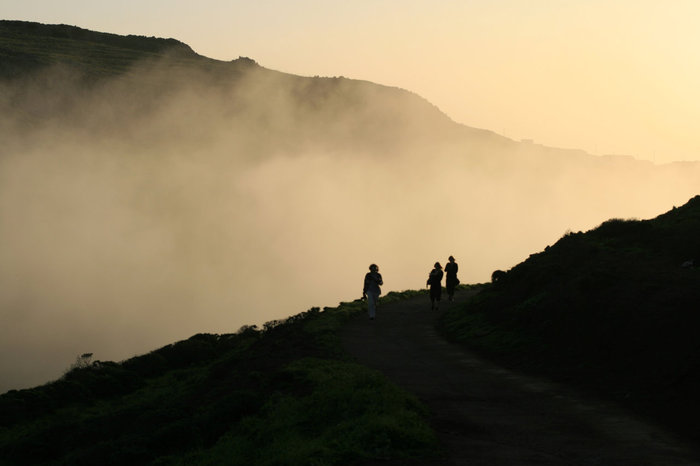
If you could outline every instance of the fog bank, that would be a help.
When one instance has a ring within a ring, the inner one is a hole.
[[[557,151],[531,144],[518,144],[489,133],[459,127],[420,98],[404,91],[343,79],[295,78],[255,67],[234,77],[200,71],[166,69],[160,63],[141,66],[124,77],[86,88],[67,70],[53,70],[20,84],[2,84],[0,171],[0,317],[0,391],[31,386],[59,377],[80,353],[93,352],[95,359],[119,361],[201,332],[223,333],[295,314],[314,306],[332,306],[361,296],[362,279],[369,263],[378,263],[385,282],[384,291],[423,288],[432,263],[456,256],[462,283],[486,282],[495,268],[507,269],[560,238],[568,230],[587,230],[612,217],[650,218],[695,195],[698,168],[659,167],[622,159],[603,159],[576,152]]]

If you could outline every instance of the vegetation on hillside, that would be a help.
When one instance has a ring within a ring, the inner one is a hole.
[[[434,453],[436,439],[426,420],[426,412],[416,399],[395,387],[377,372],[349,361],[342,351],[336,332],[343,322],[364,310],[360,301],[322,310],[315,308],[282,321],[268,322],[263,328],[245,327],[235,334],[223,335],[201,334],[120,363],[108,362],[77,364],[59,380],[34,389],[8,392],[0,397],[0,465],[43,465],[147,464],[168,465],[321,465],[342,464],[366,458],[397,458]],[[384,300],[391,301],[413,293],[390,293]]]
[[[21,78],[33,71],[59,64],[74,67],[92,78],[118,75],[126,71],[137,61],[161,56],[167,53],[183,60],[191,60],[199,58],[188,46],[174,39],[164,39],[131,35],[127,36],[97,32],[66,25],[46,25],[29,22],[0,20],[0,78]]]
[[[614,399],[666,423],[686,435],[700,440],[696,421],[700,413],[696,400],[700,385],[700,340],[696,337],[700,323],[700,196],[696,196],[685,205],[651,220],[644,221],[613,219],[586,233],[568,233],[555,244],[508,271],[494,271],[493,281],[464,308],[450,312],[444,317],[443,329],[450,337],[513,367],[542,374],[594,391],[599,395]]]

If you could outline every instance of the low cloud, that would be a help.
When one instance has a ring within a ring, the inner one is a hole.
[[[589,229],[613,216],[649,218],[685,201],[694,194],[690,174],[650,166],[617,167],[590,156],[519,145],[490,133],[460,128],[423,100],[404,91],[347,80],[294,78],[254,67],[231,76],[215,72],[176,70],[159,64],[141,67],[121,78],[83,88],[79,76],[57,69],[17,85],[3,85],[0,162],[0,311],[4,324],[0,330],[0,391],[36,385],[58,377],[81,353],[92,352],[98,360],[122,360],[200,332],[229,333],[240,327],[289,316],[315,306],[330,306],[360,297],[363,276],[370,262],[380,264],[386,291],[421,288],[432,263],[456,256],[462,283],[486,281],[494,269],[510,267],[559,238],[567,230]]]

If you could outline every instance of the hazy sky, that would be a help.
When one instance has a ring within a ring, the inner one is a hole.
[[[696,0],[480,0],[356,0],[349,2],[310,0],[267,0],[245,1],[217,0],[124,0],[117,2],[86,0],[2,0],[0,18],[67,24],[104,32],[176,38],[190,45],[197,53],[224,61],[246,55],[268,68],[301,75],[344,76],[408,89],[425,97],[458,122],[498,132],[514,139],[530,139],[551,146],[583,149],[595,154],[624,154],[655,161],[700,160],[700,27],[700,3]]]

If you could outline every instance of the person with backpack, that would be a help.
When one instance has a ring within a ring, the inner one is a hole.
[[[365,275],[363,290],[363,299],[366,299],[368,304],[368,312],[370,320],[374,320],[376,315],[376,309],[378,300],[381,293],[380,287],[383,283],[382,277],[376,264],[371,264],[369,267],[370,272]]]
[[[431,310],[438,310],[439,304],[441,297],[441,281],[443,277],[442,265],[438,262],[436,262],[433,269],[430,271],[427,283],[430,289]]]
[[[458,277],[457,279],[458,265],[453,256],[449,256],[448,261],[445,267],[446,281],[446,289],[448,296],[450,302],[454,301],[454,294],[456,286],[460,283]]]

